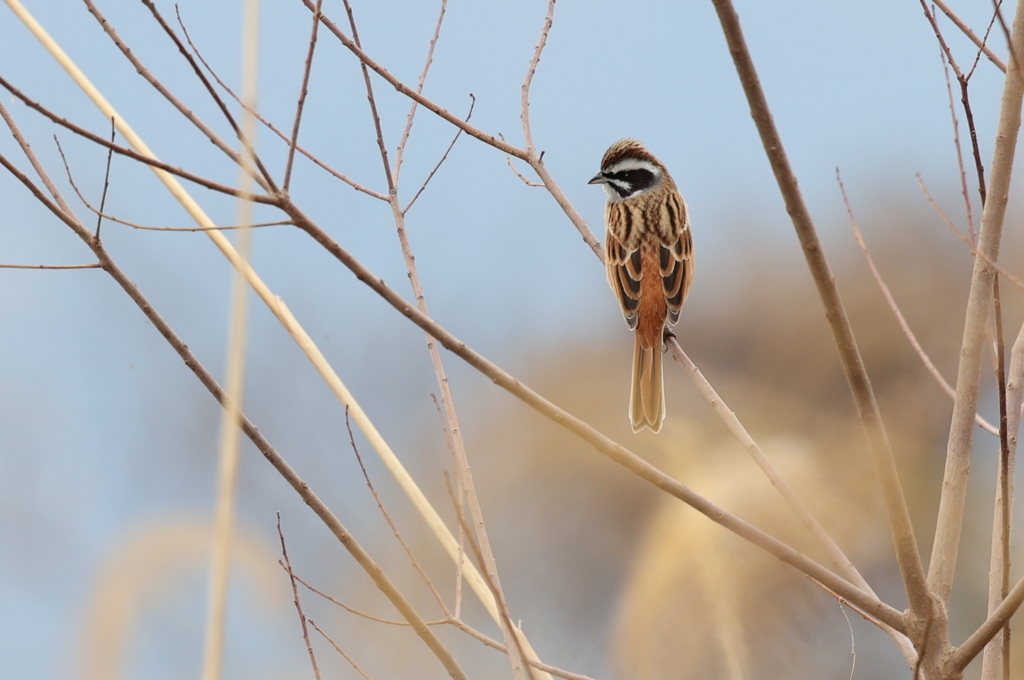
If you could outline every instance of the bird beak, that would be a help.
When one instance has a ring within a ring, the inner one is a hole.
[[[607,184],[608,182],[607,178],[603,174],[599,172],[599,173],[589,180],[588,184]]]

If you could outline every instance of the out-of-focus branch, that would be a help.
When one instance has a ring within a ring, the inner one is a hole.
[[[987,194],[981,221],[978,249],[985,257],[976,257],[967,307],[957,382],[956,396],[948,441],[946,463],[928,579],[929,585],[943,603],[948,602],[955,571],[965,503],[973,438],[974,414],[977,408],[982,357],[995,273],[989,262],[997,262],[1019,127],[1024,81],[1021,76],[1021,65],[1013,58],[1005,81]],[[1018,54],[1024,49],[1024,3],[1019,3],[1014,21],[1012,40]]]
[[[1001,454],[999,459],[990,556],[988,615],[992,615],[1009,593],[1009,543],[1014,491],[1015,462],[1018,433],[1021,416],[1022,386],[1024,382],[1024,326],[1022,326],[1011,350],[1011,359],[1005,390],[1006,436],[1005,448],[1001,445]],[[998,642],[994,640],[985,647],[981,676],[981,680],[996,680],[1001,677],[1008,678],[1009,664],[1009,626],[1003,628]]]
[[[889,307],[906,337],[928,371],[950,398],[955,398],[955,390],[945,379],[918,341],[902,313],[891,292],[875,265],[851,208],[841,179],[837,168],[837,178],[855,236],[864,256],[870,271]],[[979,426],[991,433],[998,436],[999,430],[976,412],[975,419]]]
[[[837,287],[774,122],[743,35],[738,16],[730,0],[713,0],[734,62],[755,122],[822,301],[867,439],[882,490],[898,562],[912,610],[921,618],[927,617],[932,608],[924,571],[890,443],[872,388]]]

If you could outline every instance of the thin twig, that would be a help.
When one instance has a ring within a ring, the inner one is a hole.
[[[291,586],[293,593],[293,599],[300,621],[303,638],[305,642],[312,667],[314,676],[316,680],[320,680],[320,674],[314,651],[308,634],[307,619],[302,609],[296,582],[296,578],[291,565],[288,555],[281,525],[281,516],[279,511],[277,514],[277,530],[280,540],[283,559],[282,567],[285,569],[289,577]]]
[[[440,159],[430,172],[417,192],[401,212],[405,215],[425,189],[429,183],[446,159],[461,135],[463,131],[461,128],[457,130],[456,134]],[[466,117],[467,122],[471,117],[476,101],[475,97],[471,92],[471,105],[468,113]],[[398,169],[396,160],[396,166],[395,171],[397,176]]]
[[[248,109],[247,105],[219,76],[205,59],[191,40],[186,29],[182,23],[182,28],[189,46],[194,51],[195,55],[221,88],[245,110],[250,113],[266,127],[287,144],[291,144],[290,137],[256,111]],[[358,183],[332,168],[296,142],[295,149],[327,172],[356,190],[383,201],[388,201],[387,196],[366,187]]]
[[[355,615],[381,624],[404,627],[410,626],[409,622],[403,621],[385,619],[371,615],[351,607],[323,592],[296,575],[295,579],[309,590],[314,593],[347,611]],[[446,623],[446,618],[441,620],[429,621],[424,622],[429,626],[434,626]]]
[[[983,252],[979,249],[977,244],[971,242],[967,235],[963,234],[938,204],[928,189],[919,173],[917,176],[919,184],[926,199],[947,226],[971,251],[974,257],[983,259],[994,272],[1000,274],[1016,286],[1024,291],[1024,281],[1015,276],[1000,265],[993,261]]]
[[[183,117],[189,121],[236,164],[242,167],[243,162],[240,154],[233,149],[210,128],[157,78],[149,70],[138,58],[122,39],[91,0],[84,0],[89,12],[94,16],[113,43],[131,63],[135,70],[175,107]],[[265,191],[272,192],[276,188],[272,178],[265,172],[258,174],[253,172],[252,177]]]
[[[59,140],[55,140],[62,160],[69,183],[82,203],[99,218],[97,226],[97,239],[99,232],[99,220],[103,219],[130,227],[134,229],[152,231],[177,232],[226,231],[288,225],[293,223],[289,220],[285,220],[245,225],[228,225],[213,227],[173,227],[142,225],[118,218],[100,211],[89,203],[75,182],[65,155]]]
[[[331,644],[338,653],[345,658],[352,667],[366,680],[372,680],[354,661],[354,660],[345,653],[314,621],[310,620],[309,622],[320,635]]]
[[[990,60],[994,64],[1002,71],[1006,73],[1006,64],[987,46],[986,41],[978,37],[968,25],[959,18],[946,4],[943,0],[932,0],[933,3],[946,14],[946,15]]]
[[[541,182],[535,182],[530,180],[521,173],[514,165],[509,154],[505,154],[506,160],[508,165],[515,175],[525,184],[530,187],[544,187],[545,185]]]
[[[190,65],[194,73],[203,85],[207,92],[217,105],[228,124],[236,136],[240,135],[240,129],[226,104],[209,81],[191,54],[151,0],[142,0],[143,4],[149,9],[154,18],[178,49],[179,52]],[[175,8],[176,17],[180,26],[185,30],[178,5],[176,3]]]
[[[416,92],[422,94],[426,78],[433,60],[433,55],[439,36],[446,10],[447,0],[442,0],[438,18],[428,49],[423,68],[417,84]],[[404,153],[411,131],[418,104],[415,100],[411,104],[403,132],[396,150],[393,177],[394,183],[398,185],[401,166],[404,159]],[[412,200],[405,210],[412,206]],[[475,97],[471,94],[475,103]],[[466,121],[470,120],[468,115]],[[459,127],[459,132],[463,131]]]
[[[410,546],[406,543],[394,521],[386,509],[373,484],[356,445],[349,417],[348,407],[345,411],[345,423],[352,449],[367,485],[378,507],[392,530],[393,534],[405,551],[412,565],[422,578],[437,602],[443,613],[448,616],[449,612],[443,599],[426,573],[416,558]]]
[[[86,269],[92,269],[101,268],[100,263],[67,265],[40,265],[10,264],[0,263],[0,269],[18,269],[41,270],[63,270]]]
[[[99,210],[95,211],[97,215],[97,223],[95,231],[95,238],[99,239],[100,237],[104,209],[108,191],[113,150],[108,148],[104,177],[104,181]],[[116,127],[114,119],[111,119],[111,143],[115,142],[116,132]]]
[[[553,22],[555,4],[556,0],[549,0],[548,7],[539,39],[528,67],[521,90],[521,119],[523,128],[525,147],[528,153],[532,156],[536,152],[533,140],[529,112],[529,94],[533,79]]]
[[[303,110],[308,90],[308,86],[317,38],[322,0],[317,0],[313,18],[309,48],[305,62],[300,92],[296,107],[296,113],[289,145],[287,160],[281,189],[286,192],[289,190],[294,158]]]
[[[837,168],[837,180],[855,237],[862,251],[869,269],[885,300],[901,328],[904,335],[908,340],[927,370],[950,398],[955,398],[955,390],[945,379],[920,344],[902,313],[891,292],[874,263],[851,207],[841,177]],[[979,426],[997,437],[1000,431],[976,412],[975,419]]]
[[[976,234],[974,224],[972,204],[966,178],[966,173],[959,133],[959,121],[957,117],[949,71],[949,65],[940,49],[940,57],[943,67],[953,131],[953,138],[956,155],[961,186],[961,193],[963,197],[969,234],[972,242],[976,242]]]

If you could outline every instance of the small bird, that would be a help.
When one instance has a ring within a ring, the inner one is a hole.
[[[629,327],[635,331],[629,416],[634,433],[648,427],[655,433],[660,431],[666,412],[663,390],[662,348],[665,327],[676,323],[693,278],[694,264],[687,206],[665,166],[636,139],[622,139],[611,146],[603,156],[600,172],[588,182],[602,185],[608,197],[605,213],[607,276]]]

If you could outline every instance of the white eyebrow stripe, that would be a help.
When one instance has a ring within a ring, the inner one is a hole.
[[[614,164],[605,172],[610,174],[632,170],[645,170],[649,171],[656,176],[661,175],[656,165],[647,160],[635,158],[626,158]]]

